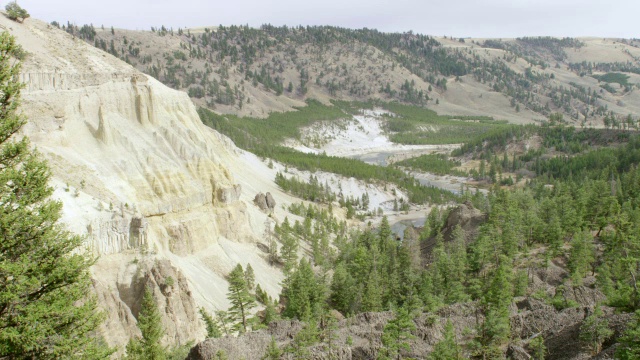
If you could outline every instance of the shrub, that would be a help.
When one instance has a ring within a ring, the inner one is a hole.
[[[18,5],[15,1],[8,3],[5,8],[6,12],[7,10],[7,15],[9,19],[22,23],[26,18],[30,17],[29,13],[24,9]]]

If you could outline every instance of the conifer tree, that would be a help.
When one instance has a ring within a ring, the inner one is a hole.
[[[286,306],[283,315],[292,318],[307,320],[311,317],[316,318],[324,306],[326,292],[324,286],[316,277],[310,264],[306,259],[302,259],[299,265],[291,275],[283,294],[286,299]]]
[[[244,272],[242,267],[239,263],[233,270],[228,277],[229,285],[229,290],[227,297],[231,303],[231,307],[229,312],[235,323],[233,329],[242,332],[246,332],[248,323],[247,320],[249,310],[255,306],[255,299],[249,292],[246,282]]]
[[[460,345],[456,342],[456,336],[453,325],[448,319],[444,329],[444,339],[435,344],[434,349],[429,355],[428,358],[430,360],[460,360],[464,358],[462,353],[462,349]]]
[[[222,336],[222,333],[219,326],[213,318],[202,306],[199,310],[200,315],[202,319],[205,323],[205,325],[207,332],[207,338],[218,338]]]
[[[609,329],[608,320],[604,318],[604,314],[599,304],[598,304],[591,315],[586,318],[580,328],[580,339],[586,343],[594,355],[600,352],[603,342],[613,334],[613,330]]]
[[[623,335],[619,340],[620,345],[616,351],[616,359],[627,360],[640,359],[640,310],[635,311],[634,319],[629,323],[626,330]]]
[[[89,269],[94,260],[78,249],[82,244],[82,239],[66,231],[58,224],[61,214],[62,203],[48,199],[54,190],[48,184],[50,172],[45,161],[31,149],[27,138],[17,139],[16,134],[25,123],[25,119],[17,113],[22,85],[17,81],[20,65],[15,60],[20,47],[9,33],[4,30],[0,35],[0,232],[0,321],[0,358],[16,359],[21,358],[53,359],[66,358],[83,358],[88,359],[108,357],[110,352],[96,336],[95,332],[104,317],[98,313],[95,296],[91,295],[91,283]]]
[[[8,17],[12,20],[17,21],[22,23],[24,20],[30,17],[30,14],[23,8],[18,5],[16,1],[13,1],[8,3],[5,8]]]
[[[378,355],[377,359],[382,360],[398,360],[402,359],[402,352],[410,349],[408,341],[416,337],[410,333],[416,329],[415,323],[412,318],[411,313],[408,307],[401,307],[395,311],[395,318],[391,320],[385,325],[382,336],[382,342],[383,346]]]
[[[542,336],[537,336],[529,342],[529,348],[532,350],[533,354],[532,358],[535,360],[544,360],[544,359],[546,352],[546,348],[544,344],[544,340]]]
[[[278,346],[276,341],[274,337],[272,337],[268,347],[265,353],[261,359],[262,360],[280,360],[281,357],[283,353],[281,349]]]
[[[247,267],[244,272],[244,275],[247,286],[247,289],[251,292],[254,290],[255,286],[255,274],[253,269],[251,266],[251,264],[247,264]]]
[[[131,339],[126,349],[127,355],[127,359],[132,360],[165,360],[167,357],[167,352],[165,347],[161,346],[160,342],[164,334],[161,316],[151,290],[147,287],[144,293],[138,318],[138,328],[140,329],[142,337],[138,339]]]

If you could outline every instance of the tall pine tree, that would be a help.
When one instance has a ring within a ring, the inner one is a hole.
[[[255,299],[249,292],[245,278],[245,275],[242,267],[239,263],[233,270],[228,277],[229,285],[229,290],[227,297],[231,303],[231,307],[229,311],[235,322],[234,329],[245,333],[247,330],[249,310],[255,306]]]
[[[12,36],[3,30],[0,36],[0,358],[28,358],[49,359],[72,358],[106,358],[110,351],[96,338],[95,333],[103,318],[98,312],[95,298],[91,293],[91,285],[89,269],[94,260],[78,250],[82,243],[82,239],[67,232],[58,223],[63,204],[49,199],[53,189],[47,185],[51,174],[47,165],[36,152],[32,151],[27,138],[17,139],[15,135],[25,123],[25,119],[17,114],[22,84],[18,82],[19,65],[15,60],[19,47]]]
[[[127,357],[128,360],[163,360],[167,359],[167,350],[160,343],[164,333],[161,316],[151,290],[147,287],[144,293],[138,318],[138,328],[140,329],[142,337],[138,339],[131,339],[126,347]]]

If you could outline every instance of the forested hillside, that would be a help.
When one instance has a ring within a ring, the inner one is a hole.
[[[306,189],[280,173],[275,181],[287,191],[292,191],[314,203],[292,205],[288,210],[304,220],[285,221],[270,235],[283,245],[275,259],[282,264],[286,276],[280,300],[267,299],[256,290],[256,294],[268,310],[254,319],[255,339],[272,338],[270,345],[252,347],[255,352],[266,351],[268,358],[318,358],[332,354],[352,354],[350,358],[500,359],[505,358],[566,359],[587,359],[597,355],[633,360],[640,352],[637,337],[640,303],[640,225],[640,138],[636,133],[611,130],[579,130],[558,125],[504,128],[454,152],[450,159],[477,158],[491,168],[492,175],[474,169],[476,176],[492,186],[488,195],[469,191],[460,196],[459,205],[433,208],[423,228],[408,228],[401,242],[393,235],[386,217],[376,229],[349,230],[347,223],[333,217],[331,207],[337,196],[312,180]],[[234,342],[212,339],[191,350],[191,359],[201,359],[208,352],[245,354]],[[530,152],[504,151],[537,136],[543,138],[543,149]],[[519,186],[499,186],[503,172],[524,174]],[[309,259],[297,260],[297,247],[310,249]],[[293,340],[283,335],[282,326],[298,330]],[[300,326],[276,320],[281,318],[301,320]]]
[[[517,122],[546,119],[551,113],[562,112],[567,120],[578,125],[628,127],[627,116],[637,119],[640,114],[638,87],[640,80],[640,42],[636,40],[529,37],[508,40],[447,38],[410,33],[384,33],[369,29],[355,30],[325,26],[303,27],[279,27],[265,25],[258,29],[241,26],[221,26],[194,30],[154,28],[150,31],[133,31],[54,23],[70,33],[124,60],[174,88],[185,90],[198,104],[219,112],[264,118],[269,112],[289,110],[306,99],[370,100],[378,99],[439,108],[439,113],[462,115],[486,115]]]

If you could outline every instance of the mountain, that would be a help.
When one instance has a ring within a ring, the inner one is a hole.
[[[194,29],[167,29],[163,27],[149,31],[135,31],[66,24],[63,29],[120,58],[171,87],[187,91],[196,104],[221,112],[264,118],[270,111],[287,111],[311,98],[326,102],[330,99],[399,101],[429,107],[441,114],[487,116],[518,123],[546,120],[552,113],[560,112],[571,123],[601,127],[608,114],[620,121],[630,114],[636,117],[640,116],[640,41],[633,39],[526,37],[515,39],[457,39],[409,33],[384,33],[369,29],[355,30],[325,26],[303,27],[275,27],[267,24],[258,29],[241,26],[222,26]]]

